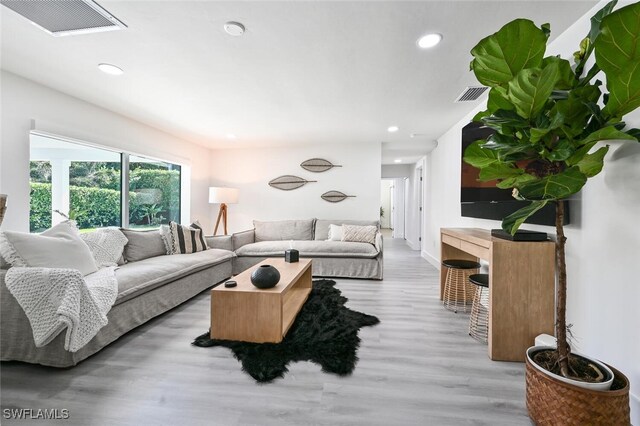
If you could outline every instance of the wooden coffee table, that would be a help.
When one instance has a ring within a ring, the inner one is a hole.
[[[307,299],[312,287],[312,259],[302,259],[295,263],[286,263],[283,258],[269,258],[233,278],[237,283],[237,287],[227,288],[222,284],[211,290],[211,339],[219,339],[263,343],[268,342],[277,343],[281,342]],[[252,284],[250,278],[252,272],[261,265],[273,265],[281,274],[280,282],[274,287],[269,289],[259,289]]]

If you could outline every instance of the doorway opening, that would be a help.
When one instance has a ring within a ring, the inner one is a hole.
[[[381,232],[385,238],[405,238],[405,178],[392,178],[390,179],[381,179],[381,198],[380,216]]]

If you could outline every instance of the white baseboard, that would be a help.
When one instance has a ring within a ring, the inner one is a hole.
[[[421,257],[428,261],[431,264],[437,269],[439,270],[441,265],[439,260],[437,259],[427,252],[423,250],[422,252],[421,250]]]

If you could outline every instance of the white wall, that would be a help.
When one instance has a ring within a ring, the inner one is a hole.
[[[395,164],[393,165],[382,165],[382,178],[408,178],[411,176],[412,168],[412,164]]]
[[[213,152],[211,163],[211,186],[226,186],[239,188],[239,204],[229,205],[229,233],[252,228],[252,220],[276,220],[314,218],[329,219],[355,219],[378,220],[380,203],[381,155],[380,143],[347,145],[327,144],[315,146],[284,147],[257,149],[218,150]],[[311,182],[296,190],[284,191],[269,187],[268,182],[276,177],[288,174],[319,182]],[[300,167],[300,163],[311,158],[323,158],[342,166],[322,173],[308,172]],[[330,189],[357,196],[338,203],[330,203],[319,197]]]
[[[610,363],[625,373],[631,380],[632,424],[640,424],[640,309],[636,308],[640,297],[640,287],[635,266],[640,255],[640,227],[637,220],[640,209],[640,144],[633,142],[613,142],[602,173],[588,182],[584,189],[571,204],[571,224],[567,226],[568,300],[568,322],[573,324],[574,349]],[[439,258],[439,231],[441,227],[467,227],[498,228],[500,222],[461,217],[459,197],[461,145],[461,129],[473,117],[471,113],[438,139],[439,145],[427,158],[428,177],[426,181],[429,200],[424,216],[426,225],[423,233],[425,257],[438,265]],[[552,43],[549,53],[570,57],[589,28],[589,17],[607,2],[602,2]],[[640,127],[640,113],[636,112],[625,120],[631,127]],[[526,225],[526,229],[537,229],[553,234],[555,230],[550,227]]]
[[[187,204],[191,216],[184,219],[199,219],[208,228],[211,223],[211,209],[208,203],[207,193],[209,184],[210,150],[176,138],[161,131],[99,107],[41,85],[3,70],[0,75],[1,95],[0,192],[9,194],[7,211],[2,228],[28,232],[29,226],[29,133],[33,119],[37,129],[55,134],[169,161],[186,166],[182,176],[190,180],[190,191],[183,192],[183,197],[191,202]]]

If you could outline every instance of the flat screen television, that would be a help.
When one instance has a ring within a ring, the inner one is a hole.
[[[461,216],[486,219],[501,220],[508,215],[529,204],[529,202],[516,200],[512,197],[512,189],[502,189],[495,187],[497,181],[479,182],[479,169],[466,163],[461,159],[462,164],[461,171]],[[462,155],[469,145],[478,140],[485,139],[495,132],[491,128],[485,127],[480,123],[472,122],[464,127],[462,131]],[[526,223],[555,226],[555,205],[549,204],[525,221]],[[565,200],[565,214],[564,224],[569,224],[569,206]]]

